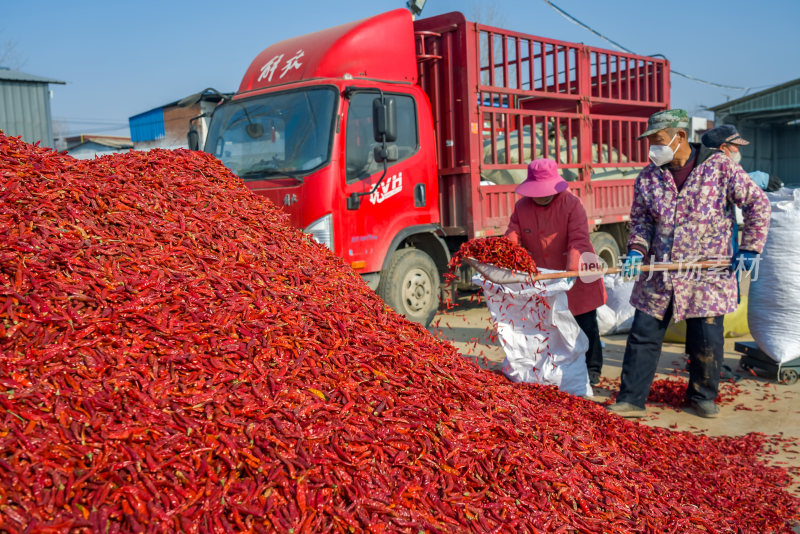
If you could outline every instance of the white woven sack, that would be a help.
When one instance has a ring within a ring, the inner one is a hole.
[[[771,204],[772,212],[768,237],[757,268],[751,275],[748,310],[748,322],[751,334],[760,348],[772,358],[781,363],[800,357],[800,279],[800,189],[783,188],[773,193],[767,193]]]
[[[630,300],[635,280],[631,279],[626,280],[620,274],[604,275],[604,283],[607,295],[607,301],[604,306],[613,311],[613,323],[609,325],[606,311],[601,312],[600,307],[598,310],[598,320],[601,335],[614,334],[620,334],[629,332],[632,326],[635,309],[630,303]],[[601,314],[604,314],[604,324],[600,323]]]
[[[555,385],[569,394],[592,397],[592,393],[585,361],[585,354],[588,349],[588,340],[569,311],[566,294],[573,282],[562,279],[545,280],[534,283],[518,283],[498,284],[488,280],[480,274],[475,274],[472,281],[483,289],[487,304],[506,355],[501,370],[511,381]],[[551,307],[544,313],[541,325],[537,325],[539,314],[535,295],[541,295]]]
[[[616,313],[606,303],[597,308],[596,311],[598,326],[600,335],[606,335],[614,333],[616,326]]]

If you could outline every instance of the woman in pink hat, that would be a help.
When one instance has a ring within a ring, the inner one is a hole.
[[[528,178],[516,188],[516,192],[523,197],[516,204],[505,236],[526,248],[538,267],[556,270],[578,270],[584,253],[596,254],[589,238],[589,227],[586,212],[580,200],[568,190],[568,183],[559,175],[556,162],[551,159],[537,159],[528,164]],[[567,294],[570,311],[589,340],[589,348],[586,354],[586,361],[591,384],[599,382],[603,360],[596,309],[606,302],[606,293],[602,278],[588,283],[578,279]]]

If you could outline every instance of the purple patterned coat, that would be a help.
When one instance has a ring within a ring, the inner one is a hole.
[[[769,202],[765,194],[738,164],[733,163],[724,153],[694,145],[699,150],[696,165],[679,193],[668,167],[657,167],[652,163],[640,172],[635,181],[628,246],[648,251],[643,263],[670,261],[730,260],[732,253],[732,229],[735,219],[734,204],[742,209],[744,220],[740,249],[760,253],[766,241],[771,211]],[[727,268],[702,271],[695,270],[673,273],[643,273],[635,284],[630,303],[636,308],[659,319],[663,317],[672,298],[675,322],[686,318],[719,316],[736,310],[738,302],[736,277]]]

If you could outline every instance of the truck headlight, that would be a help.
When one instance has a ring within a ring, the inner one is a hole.
[[[313,222],[304,229],[304,231],[312,236],[317,242],[326,246],[332,251],[334,250],[334,241],[332,219],[332,214],[328,214]]]

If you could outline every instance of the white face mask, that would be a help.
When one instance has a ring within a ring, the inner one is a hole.
[[[730,158],[734,163],[739,164],[740,164],[742,156],[741,157],[741,153],[737,150],[735,153],[734,151],[730,157]]]
[[[677,135],[676,133],[667,145],[651,145],[649,151],[649,158],[655,165],[659,167],[671,162],[674,158],[675,152],[670,146]],[[681,146],[679,142],[678,147]]]

